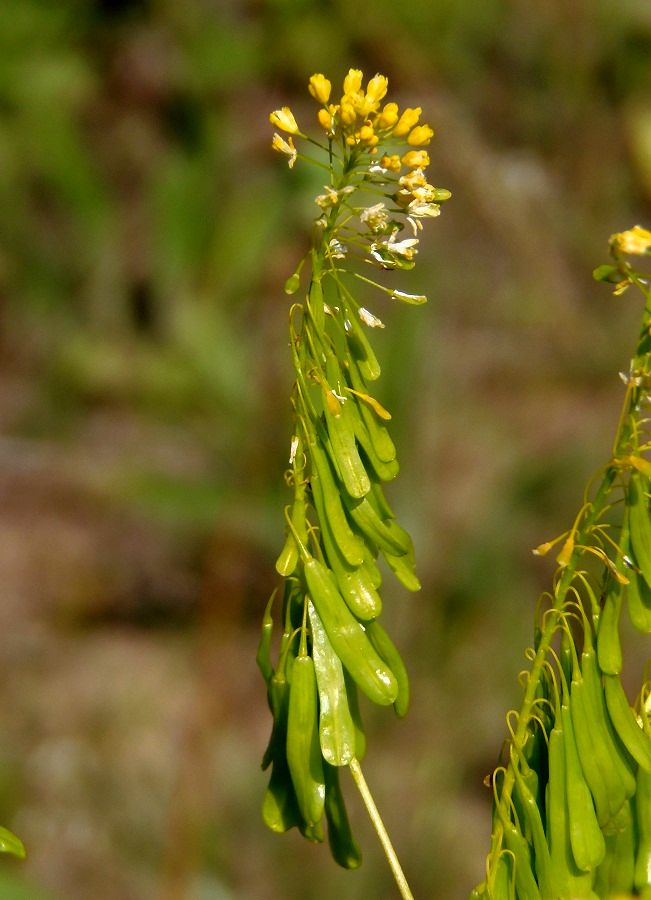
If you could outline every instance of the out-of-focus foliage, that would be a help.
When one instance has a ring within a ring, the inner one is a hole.
[[[359,814],[365,863],[357,873],[335,872],[325,855],[267,834],[258,819],[264,777],[256,772],[269,721],[253,660],[258,618],[273,584],[273,561],[282,537],[281,507],[289,421],[285,279],[304,250],[320,179],[299,164],[291,175],[270,148],[269,110],[288,103],[299,117],[314,114],[304,97],[308,75],[323,70],[338,80],[351,65],[386,73],[400,105],[418,100],[436,130],[430,172],[455,194],[423,245],[412,287],[433,297],[429,308],[399,319],[369,294],[369,305],[383,318],[381,401],[392,410],[403,471],[391,500],[414,535],[424,589],[391,624],[414,678],[414,707],[406,722],[375,739],[366,770],[417,896],[461,897],[481,878],[490,799],[481,782],[494,763],[537,596],[549,573],[528,551],[568,522],[587,476],[606,454],[638,311],[590,281],[608,234],[651,219],[651,15],[646,0],[430,2],[356,4],[310,0],[120,0],[8,0],[0,5],[0,489],[0,605],[3,719],[0,753],[0,819],[26,840],[28,861],[3,865],[2,897],[122,898],[377,897],[391,894],[390,877]]]

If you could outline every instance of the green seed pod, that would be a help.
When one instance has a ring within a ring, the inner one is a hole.
[[[306,824],[314,826],[320,822],[324,809],[325,787],[318,731],[317,688],[313,659],[306,655],[299,655],[293,663],[287,723],[287,760],[300,812]]]
[[[514,874],[516,897],[526,897],[529,900],[540,900],[541,896],[531,865],[531,859],[528,845],[525,839],[511,822],[503,821],[505,845],[513,856],[514,864]]]
[[[552,897],[551,862],[548,845],[539,807],[534,794],[530,789],[515,759],[513,765],[515,780],[515,788],[514,799],[518,799],[518,806],[528,827],[534,851],[534,856],[537,880],[543,898]]]
[[[352,613],[358,618],[364,621],[381,615],[382,601],[375,588],[374,573],[364,559],[362,566],[352,567],[343,556],[339,547],[332,534],[330,521],[326,514],[322,496],[320,480],[316,477],[312,481],[312,493],[320,524],[321,541],[329,567],[333,573],[342,596]],[[356,534],[355,539],[360,540]]]
[[[325,810],[328,827],[328,839],[332,855],[337,864],[347,869],[354,869],[360,867],[362,860],[362,854],[352,834],[340,785],[338,769],[326,763],[324,767],[324,771],[326,786]]]
[[[372,701],[381,705],[391,705],[398,695],[398,686],[395,677],[373,648],[363,627],[354,617],[343,600],[332,573],[316,559],[310,558],[304,564],[304,568],[308,591],[336,654],[359,687]]]
[[[509,854],[503,853],[498,857],[493,869],[489,872],[488,881],[487,896],[492,900],[517,900],[515,885],[515,880],[513,876],[513,857]]]
[[[651,634],[651,590],[642,575],[633,570],[628,570],[629,583],[625,588],[629,617],[634,627],[643,634]]]
[[[344,678],[349,707],[355,731],[355,757],[360,763],[364,760],[366,753],[367,742],[359,704],[358,690],[356,685],[349,674],[344,669]]]
[[[262,622],[260,639],[256,656],[256,662],[265,682],[268,686],[273,674],[273,669],[270,656],[270,648],[273,631],[273,619],[271,615],[271,611],[276,592],[275,590],[271,596],[265,609]]]
[[[614,731],[607,710],[602,680],[593,648],[590,646],[585,649],[582,655],[581,668],[585,687],[586,707],[590,720],[593,725],[594,743],[606,750],[606,759],[604,765],[604,781],[610,796],[613,815],[617,814],[623,804],[619,799],[623,794],[624,800],[632,796],[635,791],[635,779],[629,755],[621,744]]]
[[[328,459],[316,440],[310,446],[310,455],[313,463],[312,484],[314,494],[314,481],[318,479],[317,490],[320,490],[320,497],[322,501],[323,515],[319,517],[321,522],[327,518],[329,530],[343,556],[348,564],[354,567],[360,566],[364,559],[364,549],[362,540],[351,529],[344,511],[339,490],[334,480]]]
[[[618,807],[613,811],[604,778],[603,764],[607,757],[602,747],[595,744],[596,738],[586,706],[585,687],[582,678],[571,682],[571,714],[575,743],[583,774],[593,799],[598,823],[602,828],[608,823],[626,797],[621,797]]]
[[[344,486],[349,496],[353,498],[363,498],[370,489],[370,480],[361,459],[358,451],[354,433],[349,428],[347,423],[341,413],[336,414],[332,412],[326,402],[324,406],[324,420],[326,425],[329,441],[326,446],[336,469],[340,475]]]
[[[275,567],[278,574],[284,577],[289,577],[295,570],[299,557],[298,547],[292,532],[287,532],[284,545],[275,563]]]
[[[651,586],[651,518],[649,514],[647,495],[649,487],[648,479],[637,471],[633,470],[630,475],[627,498],[628,521],[631,545],[636,559],[647,585]]]
[[[377,418],[376,413],[363,403],[359,408],[359,413],[373,447],[374,454],[383,462],[389,463],[396,458],[396,449],[387,429]],[[350,385],[355,390],[361,393],[367,393],[367,386],[354,359],[349,359],[347,369]]]
[[[622,807],[616,818],[612,832],[605,835],[606,851],[606,857],[595,873],[594,891],[600,897],[612,897],[632,894],[634,874],[636,835],[630,799]]]
[[[373,381],[380,377],[381,369],[374,352],[354,311],[349,308],[345,308],[346,320],[346,336],[349,349],[359,368],[360,372],[365,379]]]
[[[619,676],[604,675],[603,679],[607,709],[614,729],[624,746],[630,754],[642,768],[651,774],[651,740],[639,725],[634,711],[630,706]]]
[[[398,556],[385,552],[383,554],[387,564],[397,578],[407,590],[414,592],[421,590],[421,584],[415,572],[415,563],[413,549],[405,554]]]
[[[396,556],[404,555],[410,551],[410,542],[406,533],[399,533],[382,521],[366,497],[356,501],[345,497],[344,502],[349,516],[361,533],[384,553],[385,551],[391,555]]]
[[[564,737],[567,805],[570,841],[573,856],[578,869],[585,871],[592,871],[603,861],[605,854],[605,845],[604,838],[598,823],[592,800],[592,796],[584,777],[577,750],[569,705],[563,704],[561,709]]]
[[[319,699],[319,735],[322,754],[326,762],[333,766],[347,765],[355,755],[355,731],[348,704],[342,666],[338,656],[334,652],[321,621],[312,602],[308,601],[308,612],[312,635],[312,649]]]
[[[282,757],[274,761],[268,786],[263,797],[262,810],[263,822],[274,832],[283,833],[296,826],[301,822],[301,818],[292,781],[286,759]]]
[[[637,777],[637,788],[635,798],[635,809],[638,834],[638,844],[636,853],[634,873],[634,885],[644,898],[645,893],[651,886],[651,774],[640,767]]]
[[[621,673],[623,663],[621,645],[619,635],[619,624],[622,600],[622,587],[614,581],[610,583],[605,597],[603,609],[600,616],[597,638],[597,647],[599,667],[606,674],[616,675]]]
[[[399,652],[384,628],[376,620],[365,624],[366,631],[374,647],[395,675],[398,686],[398,694],[394,703],[395,712],[400,717],[404,717],[408,711],[410,699],[409,679],[404,663]]]
[[[590,898],[592,893],[592,873],[580,872],[575,863],[571,847],[568,808],[569,799],[566,790],[566,782],[565,740],[560,709],[549,737],[549,777],[546,801],[547,834],[549,838],[552,882],[554,890],[552,897]]]

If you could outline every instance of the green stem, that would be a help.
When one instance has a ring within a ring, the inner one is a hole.
[[[512,742],[519,754],[524,747],[528,736],[527,731],[536,697],[539,680],[563,611],[568,593],[576,576],[578,564],[583,552],[580,546],[587,543],[594,525],[598,522],[607,507],[611,491],[618,475],[618,468],[611,464],[607,468],[594,497],[580,526],[576,529],[574,550],[567,564],[563,569],[555,587],[553,611],[545,617],[537,651],[532,663],[522,704]],[[635,433],[635,418],[639,415],[640,405],[644,395],[644,388],[628,386],[626,395],[617,428],[613,449],[614,458],[625,452]],[[499,814],[493,835],[491,853],[501,852],[504,828],[502,818],[508,817],[515,778],[513,763],[506,767],[503,784],[498,803]],[[650,355],[643,349],[648,340],[648,330],[651,317],[651,294],[644,291],[646,302],[641,333],[633,362],[633,368],[646,370]]]
[[[378,836],[401,896],[405,900],[414,900],[413,896],[395,851],[373,798],[363,775],[359,761],[354,757],[349,764],[350,771],[366,807],[369,816]]]

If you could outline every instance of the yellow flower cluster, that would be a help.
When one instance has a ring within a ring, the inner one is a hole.
[[[615,252],[627,254],[642,255],[651,252],[651,231],[637,225],[626,231],[612,235],[610,241],[611,246]]]
[[[388,80],[386,76],[378,74],[369,79],[364,90],[362,70],[350,69],[343,82],[343,92],[338,103],[331,103],[332,84],[323,74],[318,73],[311,76],[308,85],[309,92],[321,106],[317,114],[318,121],[330,140],[341,138],[347,146],[365,150],[374,155],[380,142],[395,140],[406,143],[410,149],[401,157],[396,154],[382,158],[391,162],[383,167],[398,172],[402,165],[413,168],[429,165],[429,157],[426,151],[418,149],[428,145],[434,134],[433,130],[428,124],[419,124],[422,108],[405,108],[401,113],[395,102],[381,103],[388,90]],[[274,126],[292,135],[303,136],[294,116],[288,106],[271,113],[269,119]],[[289,155],[291,165],[295,157],[292,145],[282,146],[277,134],[274,138],[274,149]]]

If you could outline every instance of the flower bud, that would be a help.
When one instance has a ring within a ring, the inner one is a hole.
[[[412,146],[426,146],[431,140],[434,134],[433,129],[428,125],[420,125],[413,128],[410,132],[407,139],[407,143]]]
[[[309,80],[308,88],[310,93],[315,99],[324,104],[328,102],[331,91],[331,82],[321,74],[313,74]]]
[[[423,109],[419,108],[408,108],[404,110],[392,132],[393,136],[400,137],[407,135],[417,123]]]

